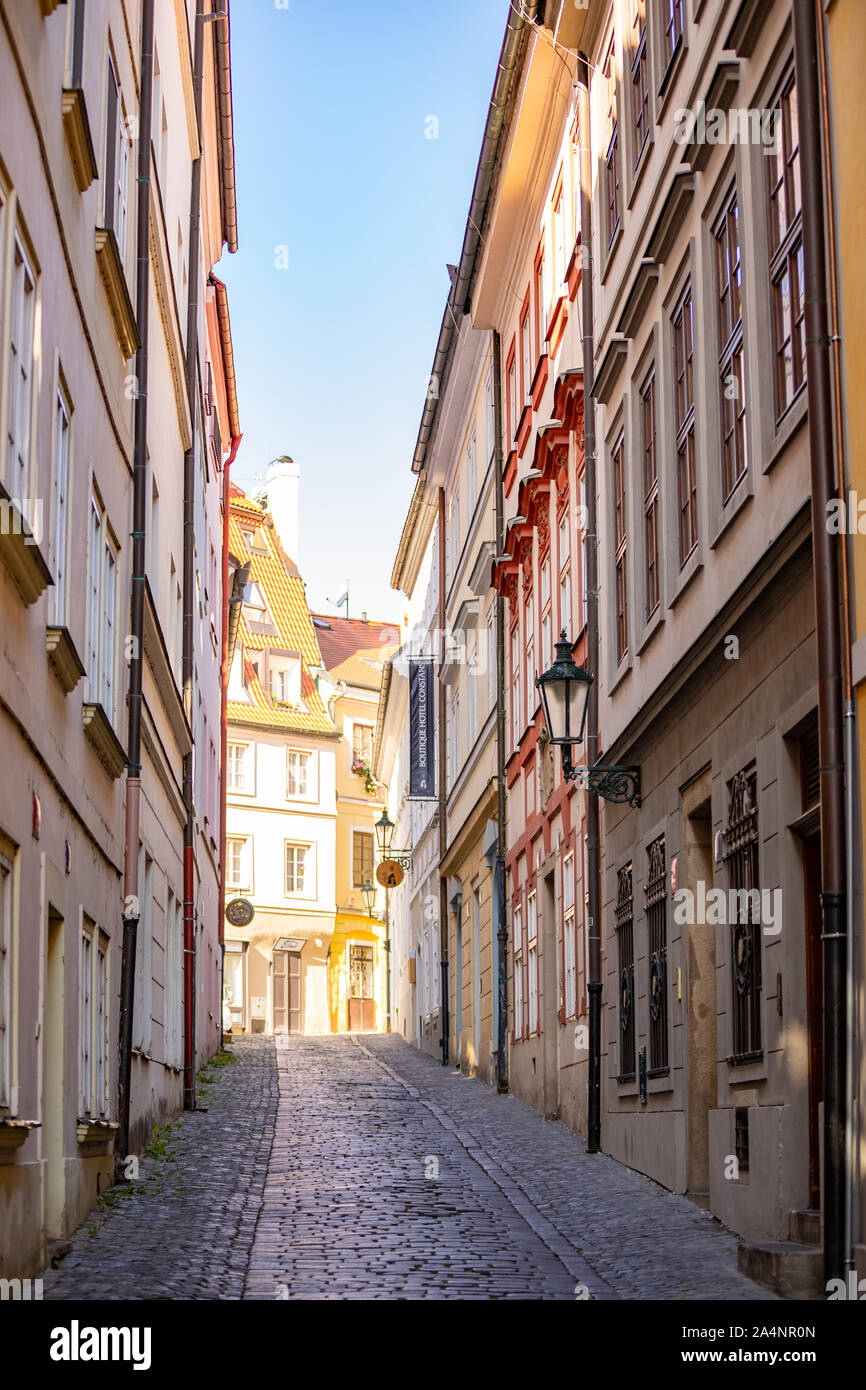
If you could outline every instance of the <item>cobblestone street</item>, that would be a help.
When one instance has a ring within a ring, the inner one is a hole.
[[[736,1272],[736,1239],[694,1205],[600,1155],[586,1156],[583,1141],[562,1124],[546,1122],[528,1106],[442,1067],[395,1036],[365,1035],[357,1037],[288,1038],[278,1049],[272,1039],[246,1039],[233,1044],[230,1064],[211,1068],[199,1091],[201,1111],[184,1117],[156,1139],[141,1164],[141,1180],[113,1190],[76,1233],[70,1253],[45,1276],[45,1299],[553,1298],[768,1299],[772,1296]]]

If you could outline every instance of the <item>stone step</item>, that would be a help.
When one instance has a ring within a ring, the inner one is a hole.
[[[770,1242],[762,1244],[740,1244],[738,1250],[738,1267],[741,1273],[785,1298],[800,1300],[823,1299],[825,1295],[823,1276],[823,1251],[813,1245],[794,1242]]]
[[[822,1222],[820,1209],[805,1209],[791,1212],[789,1219],[789,1237],[792,1242],[815,1246],[822,1246]]]

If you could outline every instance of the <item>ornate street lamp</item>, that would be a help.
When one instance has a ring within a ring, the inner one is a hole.
[[[369,917],[373,919],[376,896],[376,888],[368,876],[365,881],[361,891],[367,911]]]
[[[556,646],[556,658],[551,667],[535,680],[541,695],[544,717],[551,743],[560,745],[564,777],[611,802],[640,806],[640,770],[636,767],[597,765],[591,768],[572,764],[572,746],[583,742],[590,689],[593,677],[589,671],[575,664],[571,651],[571,644],[563,630]]]
[[[394,823],[390,820],[386,808],[381,817],[375,824],[375,830],[380,857],[384,859],[388,858],[390,854],[392,839],[395,827]]]

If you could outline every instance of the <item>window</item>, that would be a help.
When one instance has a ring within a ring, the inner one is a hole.
[[[301,844],[286,842],[285,850],[286,854],[285,890],[286,896],[309,895],[312,889],[311,874],[312,847],[308,844]]]
[[[618,132],[615,60],[615,37],[612,33],[603,68],[605,103],[606,107],[605,122],[606,137],[604,179],[607,237],[609,247],[619,225],[619,186],[617,161]]]
[[[315,755],[312,751],[289,748],[287,752],[287,777],[286,792],[287,798],[308,799],[315,799]]]
[[[551,664],[552,658],[552,620],[551,597],[550,568],[550,556],[548,551],[541,564],[540,572],[541,632],[541,670],[546,671]]]
[[[54,513],[53,546],[54,588],[53,601],[54,621],[57,626],[64,626],[66,617],[67,555],[69,519],[69,481],[70,425],[71,410],[62,387],[58,387],[55,403],[55,424],[53,486],[53,507]]]
[[[476,443],[476,432],[473,426],[466,449],[466,483],[468,516],[470,520],[474,510],[477,494]]]
[[[776,107],[775,145],[766,151],[768,176],[770,265],[775,346],[775,406],[777,420],[785,412],[804,384],[806,371],[804,282],[797,90],[793,74],[786,79]]]
[[[230,836],[226,842],[226,861],[227,884],[233,891],[252,891],[252,881],[253,854],[251,837]]]
[[[522,1037],[524,1032],[524,995],[523,984],[524,962],[524,947],[522,927],[522,906],[516,903],[513,908],[512,921],[513,943],[513,1020],[514,1034],[516,1038]]]
[[[0,854],[0,1106],[7,1107],[10,1103],[11,1045],[12,1040],[11,1017],[12,892],[13,888],[12,863],[5,855]]]
[[[529,394],[532,380],[530,341],[530,316],[528,299],[521,321],[520,334],[521,368],[521,378],[522,394],[524,398]]]
[[[654,1075],[668,1070],[667,952],[666,925],[667,884],[664,836],[660,836],[648,847],[648,873],[646,889],[646,907],[649,959],[649,1007],[650,1017],[648,1073]]]
[[[495,448],[495,389],[492,362],[488,369],[485,384],[485,419],[487,456],[488,462],[493,456]]]
[[[164,1053],[164,1060],[168,1065],[179,1067],[183,1063],[182,1042],[183,1006],[183,905],[181,899],[169,889],[166,919],[166,952],[165,975],[166,983]]]
[[[525,661],[526,685],[526,701],[525,724],[529,723],[533,709],[533,695],[535,675],[534,623],[533,596],[531,590],[524,605]]]
[[[448,752],[448,783],[449,789],[453,786],[460,768],[461,747],[460,726],[460,700],[459,691],[455,691],[451,700],[447,742]]]
[[[478,678],[479,674],[478,655],[478,634],[473,630],[467,634],[467,729],[468,751],[474,747],[478,729]]]
[[[732,781],[727,826],[724,832],[724,853],[729,875],[729,899],[735,902],[730,941],[732,968],[732,1056],[728,1059],[735,1065],[762,1057],[761,1001],[762,976],[760,913],[760,892],[758,866],[757,781],[755,770],[739,772]]]
[[[651,370],[641,389],[641,446],[643,458],[645,614],[648,620],[658,607],[660,594],[659,577],[659,493],[656,418],[655,372]]]
[[[682,0],[662,0],[663,45],[666,65],[670,62],[682,38],[683,26],[683,17]]]
[[[535,265],[535,303],[536,325],[536,354],[540,355],[545,348],[547,329],[545,287],[545,266],[544,249],[542,244]]]
[[[457,569],[460,555],[460,503],[459,492],[456,488],[450,503],[447,540],[447,569],[449,580],[453,579]]]
[[[353,834],[353,886],[362,889],[367,881],[373,882],[374,868],[374,836],[372,832],[355,830]]]
[[[88,675],[90,687],[90,702],[101,704],[108,718],[113,722],[115,717],[115,634],[117,549],[110,533],[105,513],[97,496],[94,492],[91,496],[89,573],[89,620]]]
[[[562,864],[563,951],[564,957],[563,985],[564,993],[563,1003],[564,1015],[567,1019],[576,1015],[577,1007],[575,897],[575,868],[574,855],[570,853],[564,857]]]
[[[741,257],[739,239],[737,193],[732,189],[714,229],[718,327],[720,414],[722,430],[722,496],[725,503],[745,475],[747,466],[747,450],[745,426],[746,409],[741,284]]]
[[[287,669],[275,669],[270,672],[271,695],[274,701],[286,704],[292,703],[292,672]]]
[[[108,938],[99,932],[97,944],[95,998],[96,1010],[95,1068],[96,1072],[95,1102],[101,1116],[107,1116],[109,1108],[107,1051],[108,1007]]]
[[[93,1033],[93,998],[92,994],[93,972],[93,940],[92,929],[86,929],[82,931],[81,944],[79,995],[79,1057],[80,1063],[79,1110],[81,1115],[90,1115],[92,1107],[92,1081],[91,1052]]]
[[[564,193],[561,184],[555,202],[553,212],[553,262],[554,295],[558,294],[565,279],[566,262],[565,257]]]
[[[512,356],[508,369],[508,399],[509,441],[512,442],[517,432],[517,422],[518,418],[516,362]]]
[[[617,662],[621,662],[628,653],[627,531],[625,470],[624,457],[624,436],[621,432],[614,447],[612,459],[613,467],[614,536],[616,643]]]
[[[635,145],[634,168],[638,166],[648,137],[649,121],[648,47],[645,0],[632,0],[632,51],[631,72]]]
[[[83,82],[83,65],[85,14],[85,0],[73,0],[69,31],[71,46],[69,69],[72,88],[81,90]]]
[[[617,872],[617,900],[615,921],[618,944],[619,985],[619,1081],[628,1080],[635,1076],[635,1009],[632,864],[630,863]]]
[[[138,888],[140,900],[140,909],[135,968],[133,1022],[133,1046],[144,1053],[150,1053],[152,1030],[153,1002],[153,890],[154,864],[144,845],[139,843]]]
[[[121,261],[125,265],[127,234],[129,169],[130,149],[117,79],[113,63],[109,57],[107,80],[105,183],[104,196],[104,226],[114,232]]]
[[[567,512],[559,522],[559,554],[560,576],[559,615],[559,629],[571,637],[572,608],[569,521]]]
[[[353,749],[354,761],[362,763],[366,767],[370,767],[373,759],[373,741],[374,729],[372,725],[355,722],[353,726]]]
[[[534,891],[527,895],[527,928],[528,1014],[528,1031],[531,1036],[539,1031],[538,1020],[538,963],[536,895]]]
[[[29,498],[31,422],[32,404],[36,278],[20,237],[15,235],[12,282],[8,408],[8,446],[7,485],[10,495],[18,499],[23,509],[24,500]]]
[[[684,565],[697,544],[697,497],[695,435],[695,407],[693,387],[693,315],[691,289],[689,284],[679,302],[673,316],[677,456],[678,500],[680,517],[679,532],[680,566]]]
[[[521,713],[521,671],[519,647],[519,627],[516,622],[511,631],[511,678],[512,732],[513,744],[516,749],[519,742],[522,730]]]
[[[254,779],[252,772],[251,745],[241,743],[228,743],[227,748],[228,778],[228,791],[245,793],[254,791]]]

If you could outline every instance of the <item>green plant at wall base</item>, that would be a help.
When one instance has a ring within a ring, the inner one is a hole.
[[[150,1157],[154,1158],[171,1157],[168,1151],[169,1144],[173,1142],[172,1135],[173,1125],[166,1125],[161,1131],[158,1126],[154,1125],[152,1139],[145,1149],[145,1153]]]

